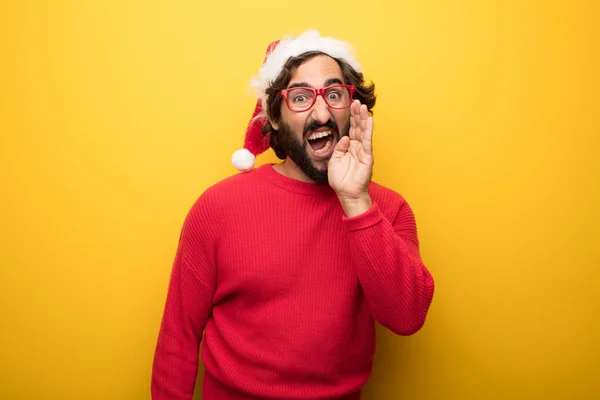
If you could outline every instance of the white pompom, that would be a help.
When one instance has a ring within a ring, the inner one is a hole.
[[[254,166],[255,162],[255,156],[247,149],[243,148],[238,150],[233,153],[232,158],[232,163],[235,168],[240,171],[246,172],[251,170]]]

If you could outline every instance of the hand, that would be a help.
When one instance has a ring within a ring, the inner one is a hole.
[[[366,105],[361,105],[360,100],[355,100],[350,107],[350,126],[349,137],[343,137],[337,144],[328,165],[328,177],[330,186],[335,190],[347,214],[355,214],[366,211],[371,205],[371,200],[368,193],[369,184],[371,180],[374,161],[372,151],[373,118],[368,113]]]

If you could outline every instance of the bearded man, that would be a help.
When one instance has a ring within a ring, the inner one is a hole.
[[[200,347],[204,365],[203,400],[314,399],[360,400],[361,389],[370,377],[375,350],[375,326],[376,322],[399,335],[412,335],[423,326],[434,295],[433,277],[422,262],[414,215],[403,196],[372,181],[374,84],[365,84],[361,68],[349,44],[310,30],[295,38],[288,37],[270,44],[260,72],[250,83],[258,92],[257,104],[246,132],[244,148],[235,152],[231,161],[241,172],[213,185],[200,195],[185,219],[174,263],[153,365],[152,390],[153,399],[192,399],[198,368]],[[255,157],[271,147],[282,162],[254,167]]]

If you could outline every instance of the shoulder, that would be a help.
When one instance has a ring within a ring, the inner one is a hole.
[[[212,199],[214,198],[223,201],[239,195],[245,192],[249,189],[257,187],[260,180],[256,170],[252,170],[248,172],[240,172],[226,178],[208,187],[199,198],[208,198]]]
[[[230,210],[240,204],[245,196],[250,193],[256,193],[264,186],[257,170],[256,169],[248,172],[240,172],[225,178],[215,183],[208,187],[197,197],[190,210],[190,216],[202,215],[205,219],[209,217],[214,218],[222,216],[225,211]]]
[[[405,196],[402,194],[392,189],[372,181],[369,188],[369,192],[373,201],[375,202],[386,217],[391,220],[398,218],[399,215],[411,215],[412,217],[413,212]]]
[[[369,189],[369,193],[374,201],[377,202],[380,207],[399,207],[406,203],[406,198],[398,192],[392,189],[382,185],[376,182],[371,182]]]
[[[416,222],[416,218],[410,205],[403,195],[391,189],[376,183],[372,183],[369,190],[373,202],[377,204],[382,213],[394,226],[395,231],[403,236],[411,239],[418,243]]]

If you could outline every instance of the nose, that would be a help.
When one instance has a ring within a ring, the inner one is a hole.
[[[323,98],[319,95],[316,100],[312,110],[312,114],[311,116],[313,120],[323,125],[328,122],[331,118],[329,107]]]

